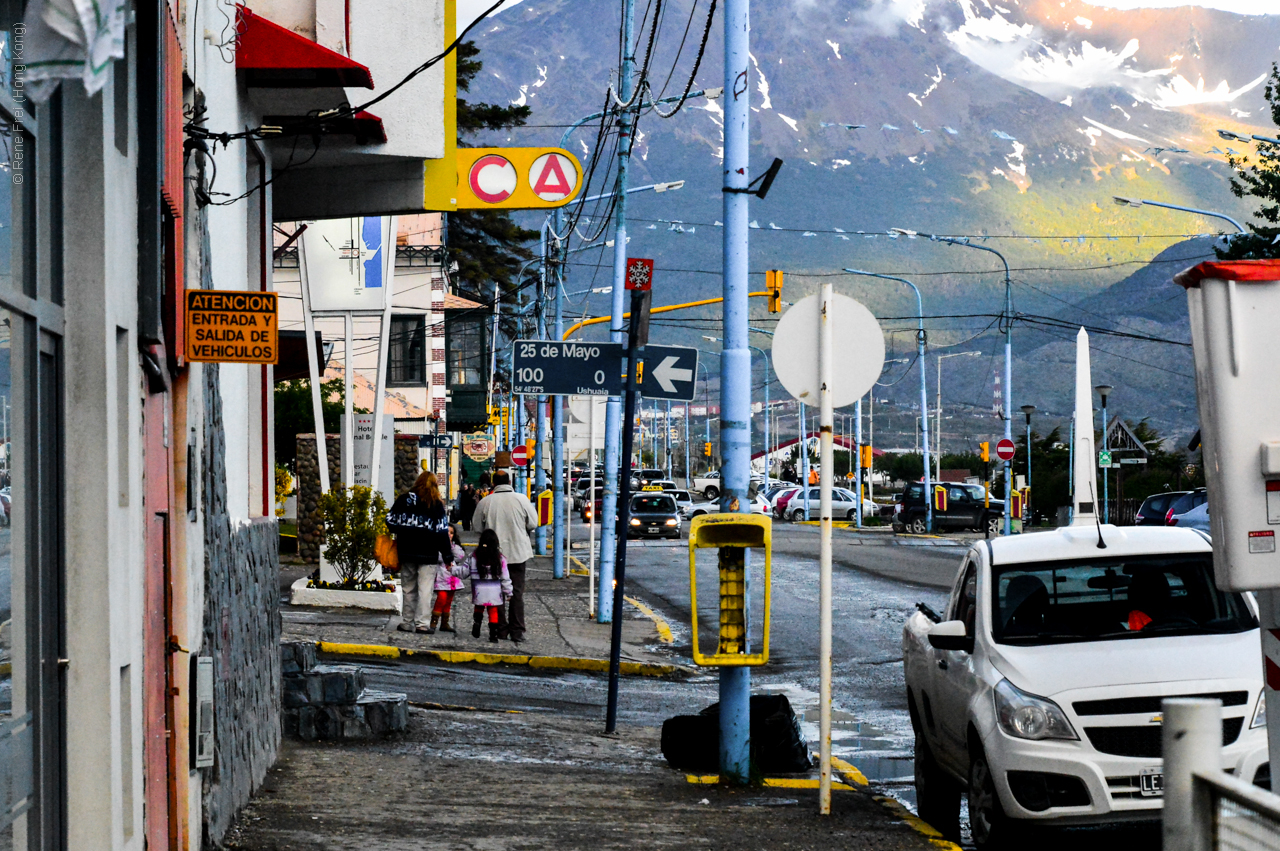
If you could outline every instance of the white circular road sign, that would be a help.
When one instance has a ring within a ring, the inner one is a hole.
[[[547,153],[535,159],[529,171],[528,177],[529,185],[536,196],[546,202],[560,201],[571,196],[576,188],[578,177],[577,170],[570,158],[558,153]]]
[[[500,203],[510,197],[517,187],[518,179],[517,171],[510,161],[499,155],[487,155],[475,161],[469,172],[468,179],[471,190],[480,199],[489,203]]]
[[[883,333],[877,320],[865,306],[847,296],[832,294],[833,338],[832,405],[837,408],[853,403],[873,387],[883,368],[885,350]],[[773,367],[780,382],[793,397],[809,405],[819,405],[818,344],[819,340],[820,296],[812,295],[800,300],[784,313],[776,328],[772,348]]]

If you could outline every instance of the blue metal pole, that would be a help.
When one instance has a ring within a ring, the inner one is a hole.
[[[563,416],[564,398],[554,397],[552,429],[553,433],[553,479],[555,483],[553,501],[553,577],[562,580],[566,574],[566,526],[570,521],[566,508],[565,491],[567,480],[564,446],[564,421]],[[563,306],[562,265],[556,262],[553,282],[555,289],[554,340],[563,340]],[[557,208],[555,220],[559,233],[560,212]],[[555,248],[558,254],[558,243]]]
[[[611,623],[613,616],[613,590],[618,530],[607,518],[617,518],[621,441],[623,425],[621,397],[609,397],[606,409],[604,491],[602,505],[603,518],[597,610],[597,623]],[[626,108],[619,114],[619,130],[615,217],[614,266],[610,328],[610,340],[616,343],[626,343],[623,315],[626,311],[625,271],[627,255],[627,230],[626,217],[629,162],[634,112]],[[623,0],[622,35],[623,55],[619,75],[619,96],[625,102],[631,98],[633,89],[634,49],[634,0]]]
[[[721,408],[722,487],[721,511],[749,512],[748,491],[750,476],[750,390],[751,372],[748,329],[749,196],[740,191],[723,191],[723,332]],[[745,190],[749,182],[749,0],[726,0],[724,8],[725,91],[723,185],[724,190]],[[720,672],[720,762],[722,779],[742,785],[749,780],[750,669],[746,667],[721,667]],[[746,570],[749,590],[750,560],[749,549]]]
[[[536,439],[533,463],[535,464],[535,497],[547,488],[545,445],[548,431],[547,412],[548,395],[539,395],[537,399],[536,424]],[[539,279],[537,312],[538,338],[545,340],[547,336],[546,312],[547,270],[547,225],[545,221],[540,231],[540,254],[542,261]],[[547,555],[547,527],[540,525],[535,532],[536,553],[541,556]]]

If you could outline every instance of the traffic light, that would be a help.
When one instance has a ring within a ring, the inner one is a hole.
[[[781,293],[783,284],[784,274],[782,270],[768,270],[766,273],[766,290],[768,293],[768,313],[776,313],[780,312],[781,306]]]
[[[712,456],[712,442],[704,442],[704,455],[708,458]]]
[[[989,463],[990,459],[989,442],[980,442],[980,457],[984,463]]]
[[[859,448],[861,459],[861,464],[863,468],[870,469],[874,466],[874,461],[872,447],[869,445],[864,445]]]

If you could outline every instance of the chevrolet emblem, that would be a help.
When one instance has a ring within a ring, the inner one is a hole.
[[[1163,715],[1156,715],[1151,717],[1149,723],[1156,724],[1162,724],[1163,720]]]

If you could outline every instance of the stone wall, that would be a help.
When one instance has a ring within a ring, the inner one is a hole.
[[[321,494],[315,434],[298,434],[296,438],[296,469],[298,480],[297,490],[298,556],[305,562],[319,564],[320,550],[323,543],[323,528],[318,507],[318,499]],[[340,435],[330,434],[326,438],[326,454],[331,485],[341,481]]]
[[[418,459],[418,437],[414,435],[396,435],[394,450],[395,478],[395,492],[398,496],[408,490],[414,483],[420,471]]]
[[[278,568],[278,526],[273,516],[246,523],[232,523],[227,510],[225,435],[216,364],[205,364],[204,371],[204,449],[202,465],[205,575],[202,654],[214,658],[214,699],[215,765],[202,772],[203,847],[217,847],[237,812],[246,804],[276,759],[281,737],[280,694],[282,689]]]

